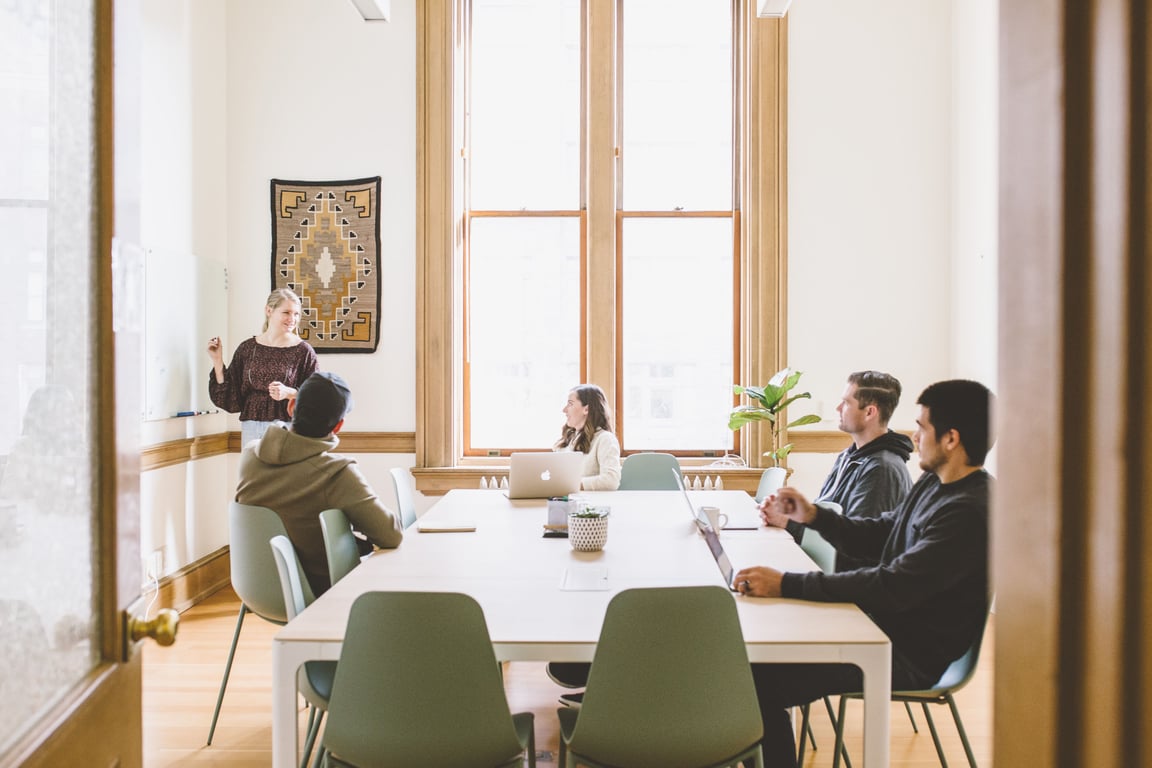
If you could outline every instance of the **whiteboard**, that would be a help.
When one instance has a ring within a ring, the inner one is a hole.
[[[147,247],[145,258],[144,419],[148,421],[172,418],[183,412],[218,412],[209,397],[207,380],[212,366],[207,353],[207,340],[213,336],[227,337],[227,270],[223,261],[198,256],[184,252]],[[224,349],[225,364],[229,361],[230,350]]]

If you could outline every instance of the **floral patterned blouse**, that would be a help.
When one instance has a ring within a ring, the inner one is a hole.
[[[209,372],[209,392],[212,402],[221,409],[233,413],[239,412],[241,421],[288,421],[287,400],[276,401],[267,393],[270,382],[277,381],[296,389],[317,369],[317,354],[307,342],[302,341],[291,347],[273,347],[260,344],[252,336],[237,347],[230,365],[224,367],[224,383],[217,383],[214,370]]]

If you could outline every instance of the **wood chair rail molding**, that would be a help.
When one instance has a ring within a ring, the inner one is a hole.
[[[242,447],[240,433],[235,430],[162,443],[144,448],[141,452],[141,471],[148,471],[226,453],[239,453]],[[415,452],[415,434],[411,432],[341,432],[339,448],[341,452],[352,454],[386,453],[411,454]]]
[[[141,471],[149,471],[228,453],[238,453],[241,449],[239,432],[231,431],[161,443],[145,448],[141,453]],[[508,470],[506,458],[467,460],[453,467],[412,469],[417,490],[426,495],[441,495],[454,488],[478,488],[483,480],[507,478]],[[376,453],[415,454],[416,439],[415,432],[341,432],[339,450],[351,454],[371,454]],[[687,475],[722,480],[724,489],[756,492],[762,467],[711,466],[712,458],[683,458],[681,462]],[[804,431],[793,431],[790,439],[794,445],[794,453],[837,453],[849,445],[848,435],[838,431]]]

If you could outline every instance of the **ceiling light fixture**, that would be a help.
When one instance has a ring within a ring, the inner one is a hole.
[[[388,21],[390,14],[390,0],[350,0],[365,21]]]

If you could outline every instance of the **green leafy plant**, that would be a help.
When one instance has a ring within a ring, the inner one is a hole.
[[[802,373],[786,367],[775,374],[764,387],[733,385],[734,394],[747,396],[751,402],[734,408],[730,413],[728,428],[735,431],[752,422],[765,421],[769,423],[772,449],[764,454],[772,459],[775,466],[782,466],[792,449],[792,443],[781,445],[781,433],[789,428],[820,422],[820,417],[815,414],[808,414],[785,424],[784,410],[792,403],[800,399],[811,399],[810,392],[791,393],[792,389],[797,385]]]
[[[569,514],[570,518],[574,517],[579,518],[588,518],[592,519],[606,517],[610,515],[610,510],[605,507],[597,507],[587,506],[578,511]]]

